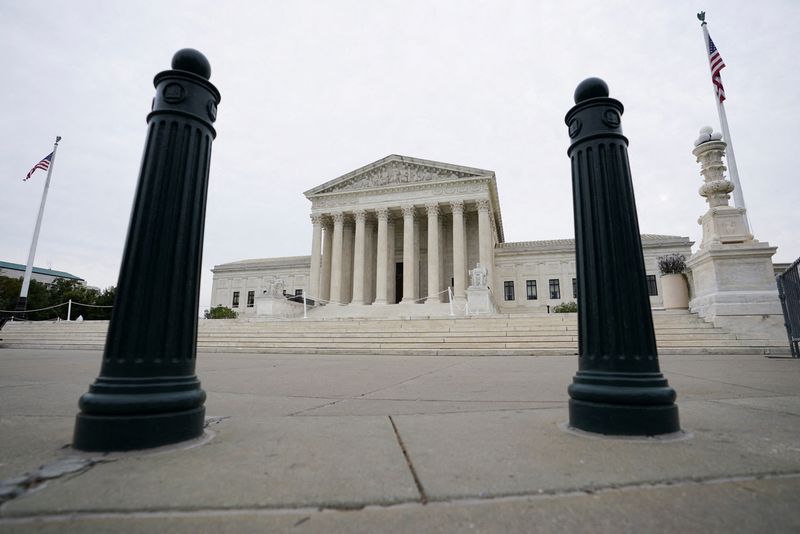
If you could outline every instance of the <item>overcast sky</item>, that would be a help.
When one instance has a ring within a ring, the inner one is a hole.
[[[98,288],[116,284],[142,150],[155,73],[167,69],[176,49],[197,47],[211,60],[212,80],[222,94],[212,158],[204,248],[201,306],[209,304],[213,265],[242,259],[310,254],[310,205],[301,192],[393,153],[495,171],[507,242],[573,237],[568,135],[562,118],[571,106],[574,87],[587,76],[602,76],[625,107],[622,127],[627,135],[641,231],[701,238],[697,219],[708,207],[697,191],[703,180],[691,151],[700,126],[719,126],[697,11],[706,10],[711,34],[728,66],[721,72],[728,98],[726,105],[744,195],[755,237],[779,247],[774,261],[791,262],[800,254],[797,162],[798,76],[796,55],[800,45],[800,1],[732,1],[402,1],[164,2],[0,0],[0,70],[3,74],[4,111],[0,126],[0,259],[25,264],[46,174],[39,170],[29,182],[21,181],[32,165],[51,151],[55,135],[61,136],[35,264],[74,273]]]

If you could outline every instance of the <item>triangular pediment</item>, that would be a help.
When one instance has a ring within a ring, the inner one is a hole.
[[[385,187],[391,187],[430,182],[455,181],[478,177],[493,177],[495,173],[491,171],[414,158],[396,155],[391,155],[325,183],[304,193],[307,198],[321,194],[346,192]]]

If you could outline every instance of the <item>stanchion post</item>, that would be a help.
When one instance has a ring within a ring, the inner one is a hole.
[[[452,289],[449,285],[447,289],[448,293],[449,311],[449,316],[454,316],[453,301],[453,294]]]
[[[213,127],[220,98],[218,90],[209,82],[210,66],[206,58],[196,50],[182,49],[172,58],[172,69],[155,75],[156,95],[147,119],[148,129],[138,182],[100,374],[80,400],[72,447],[88,451],[113,451],[148,448],[195,438],[203,433],[205,394],[195,373],[199,294],[203,238],[211,146],[216,134]]]
[[[71,314],[72,300],[70,299],[69,298],[68,305],[67,321],[68,323],[71,319]]]
[[[614,435],[656,435],[680,431],[678,411],[675,401],[676,394],[660,371],[627,150],[628,140],[623,136],[621,127],[622,103],[610,97],[606,83],[598,78],[590,78],[580,83],[575,92],[575,105],[565,117],[571,142],[568,153],[571,160],[578,292],[579,369],[568,389],[570,426],[585,431]]]
[[[303,288],[302,292],[303,300],[303,311],[304,315],[303,318],[306,319],[307,319],[307,306],[305,290]]]

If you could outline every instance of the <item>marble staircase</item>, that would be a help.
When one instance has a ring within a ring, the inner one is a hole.
[[[416,316],[397,319],[385,317],[365,318],[332,317],[279,320],[240,319],[234,320],[200,320],[198,331],[198,351],[271,353],[330,354],[484,355],[552,355],[577,354],[577,318],[575,314],[506,314],[480,317]],[[653,311],[659,354],[789,354],[787,341],[752,332],[738,333],[718,328],[687,312]],[[0,347],[78,349],[103,349],[108,321],[86,321],[81,322],[10,322],[0,332]]]

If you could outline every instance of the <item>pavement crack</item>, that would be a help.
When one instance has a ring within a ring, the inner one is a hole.
[[[231,418],[231,416],[206,416],[205,419],[203,428],[207,428],[212,425],[216,425],[223,421],[223,420]]]
[[[399,431],[391,415],[388,417],[402,452],[412,476],[420,496],[420,502],[423,506],[428,503],[428,498],[421,482],[415,469],[409,454],[399,433]]]
[[[0,480],[0,505],[25,494],[39,487],[48,481],[69,475],[73,478],[86,472],[96,464],[115,460],[106,458],[89,458],[78,456],[67,456],[42,465],[37,469],[16,477]]]
[[[765,412],[773,414],[779,414],[794,417],[800,417],[799,414],[791,412],[779,410],[774,410],[767,408],[758,407],[729,401],[734,400],[740,400],[738,399],[716,399],[710,401],[711,403],[741,408],[759,412]]]
[[[293,412],[288,414],[289,417],[293,416],[297,416],[307,412],[312,411],[330,406],[332,406],[346,399],[336,399],[336,400],[323,404],[307,408]]]
[[[435,373],[456,366],[461,365],[460,361],[452,364],[439,368],[428,371],[400,381],[387,386],[382,387],[371,390],[361,394],[357,397],[364,397],[367,395],[395,387],[417,379],[421,377]]]
[[[699,380],[703,380],[717,383],[729,386],[739,387],[752,390],[767,393],[769,393],[773,396],[780,396],[783,394],[774,391],[761,388],[728,382],[722,380],[705,377],[701,377],[685,373],[678,372],[674,371],[669,371],[668,374],[683,376],[689,378],[693,378]]]

